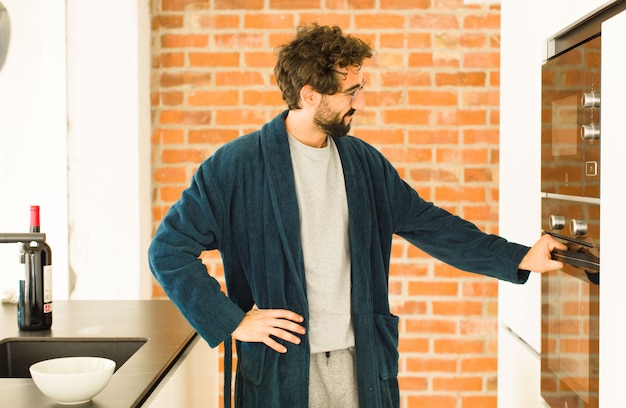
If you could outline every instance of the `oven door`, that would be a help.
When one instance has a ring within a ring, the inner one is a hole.
[[[599,283],[600,279],[599,256],[599,203],[572,201],[548,198],[542,198],[543,229],[567,245],[569,250],[553,254],[553,258],[564,261],[564,269],[542,274],[542,339],[541,362],[541,391],[543,399],[553,408],[598,408],[599,374]]]
[[[600,116],[600,36],[596,36],[582,44],[550,59],[542,66],[542,192],[576,196],[599,197]]]

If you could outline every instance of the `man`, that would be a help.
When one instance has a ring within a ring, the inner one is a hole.
[[[226,144],[200,166],[190,186],[164,217],[150,248],[150,266],[159,283],[196,330],[213,347],[235,337],[238,360],[234,403],[237,408],[360,407],[398,407],[398,319],[390,313],[388,298],[388,275],[392,237],[395,233],[430,254],[458,268],[517,283],[525,283],[531,270],[539,273],[563,267],[561,263],[551,260],[550,251],[565,247],[547,235],[530,248],[481,232],[472,224],[425,201],[401,179],[388,161],[374,147],[347,135],[353,115],[365,106],[363,63],[374,51],[363,41],[343,34],[339,28],[314,25],[299,28],[295,39],[280,49],[274,75],[289,109],[253,133]],[[219,283],[209,275],[198,257],[207,248],[221,251],[228,295],[221,292]]]

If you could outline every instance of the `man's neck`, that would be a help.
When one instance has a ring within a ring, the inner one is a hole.
[[[286,129],[295,139],[304,144],[311,147],[318,148],[326,147],[328,136],[319,129],[314,123],[312,119],[307,117],[305,112],[300,110],[290,110],[285,120]]]

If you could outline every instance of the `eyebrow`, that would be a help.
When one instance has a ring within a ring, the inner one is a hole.
[[[355,91],[361,87],[365,82],[365,80],[364,79],[361,83],[353,85],[353,86],[343,91],[341,91],[345,94],[349,94]]]

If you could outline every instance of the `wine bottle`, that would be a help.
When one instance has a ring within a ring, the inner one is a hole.
[[[25,273],[19,283],[18,316],[18,325],[20,330],[30,331],[51,329],[52,321],[52,267],[50,246],[44,241],[23,242],[21,250],[20,260],[25,266]],[[31,206],[31,213],[30,232],[40,232],[40,206]]]

